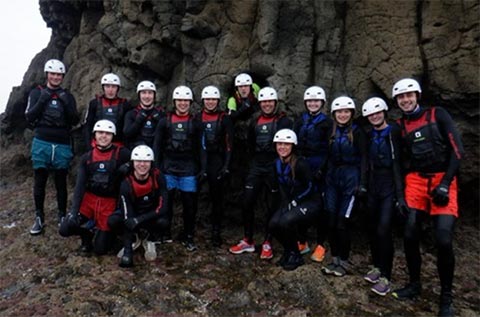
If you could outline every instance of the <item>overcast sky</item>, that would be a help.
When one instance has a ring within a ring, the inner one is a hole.
[[[38,0],[19,0],[9,1],[10,0],[1,2],[0,9],[0,96],[0,113],[4,112],[12,87],[20,85],[30,63],[34,56],[47,46],[51,34],[51,30],[46,25],[41,16],[39,8]]]

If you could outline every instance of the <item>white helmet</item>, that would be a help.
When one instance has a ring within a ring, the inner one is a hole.
[[[258,101],[274,100],[276,101],[278,100],[277,93],[275,89],[271,87],[265,87],[261,89],[258,94]]]
[[[207,86],[202,90],[201,97],[203,99],[220,99],[220,92],[218,88],[214,86]]]
[[[154,155],[153,151],[149,146],[145,145],[138,145],[132,150],[131,155],[131,160],[148,161],[153,161],[154,159]]]
[[[253,83],[252,77],[249,75],[245,73],[240,73],[242,74],[237,75],[235,79],[235,86],[241,86],[252,85]]]
[[[47,61],[44,66],[44,72],[48,72],[65,74],[66,70],[65,65],[60,61],[56,59],[51,59]]]
[[[178,99],[189,100],[193,101],[193,95],[192,91],[189,87],[185,86],[179,86],[174,89],[172,99],[174,100]]]
[[[139,83],[137,87],[137,93],[140,93],[138,92],[148,90],[156,92],[156,87],[154,83],[150,81],[143,81]]]
[[[289,129],[282,129],[278,131],[275,133],[273,141],[275,144],[276,142],[291,143],[295,145],[297,145],[297,136],[295,132],[293,130]]]
[[[353,100],[349,97],[345,96],[340,96],[342,97],[337,97],[337,98],[333,100],[331,107],[331,113],[333,113],[335,111],[343,109],[353,109],[351,110],[355,111],[355,104]]]
[[[304,101],[311,100],[323,100],[325,103],[326,101],[326,96],[325,92],[322,87],[316,86],[312,86],[307,89],[304,94]]]
[[[101,79],[101,85],[107,84],[121,86],[121,82],[119,76],[113,73],[107,73],[109,74],[105,74]]]
[[[416,92],[421,93],[421,88],[419,84],[416,80],[410,78],[406,78],[396,82],[392,90],[392,98],[396,99],[395,98],[397,95],[408,92]]]
[[[98,131],[109,132],[115,135],[116,133],[116,127],[114,123],[109,120],[100,120],[96,122],[93,129],[93,132]]]
[[[362,107],[362,113],[363,117],[366,117],[372,114],[382,111],[388,111],[388,107],[386,103],[383,99],[376,97],[372,97],[365,102]]]

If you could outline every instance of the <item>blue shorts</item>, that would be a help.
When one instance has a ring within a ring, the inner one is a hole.
[[[33,138],[31,150],[31,157],[33,164],[34,169],[44,168],[49,169],[68,169],[71,161],[73,157],[73,154],[71,146],[66,144],[58,144],[40,140],[36,138]]]
[[[194,176],[185,176],[183,177],[166,174],[165,173],[165,177],[167,185],[167,189],[170,190],[174,189],[178,189],[185,192],[196,192],[197,190],[197,184],[196,177]]]

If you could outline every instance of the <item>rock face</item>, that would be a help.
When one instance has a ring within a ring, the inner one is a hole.
[[[154,1],[52,1],[40,0],[41,13],[48,27],[52,28],[52,37],[48,47],[35,57],[24,77],[22,85],[13,89],[1,122],[3,148],[18,141],[25,128],[24,112],[28,93],[32,87],[44,81],[43,64],[48,58],[59,58],[66,63],[68,71],[63,84],[75,95],[80,110],[84,111],[89,100],[100,90],[99,79],[104,73],[112,71],[121,75],[123,85],[121,93],[126,97],[135,99],[135,86],[141,80],[147,79],[155,82],[159,90],[157,98],[164,105],[171,105],[171,92],[177,84],[186,84],[193,88],[198,103],[201,89],[208,84],[216,84],[221,89],[224,102],[231,91],[234,76],[241,71],[249,71],[258,83],[276,87],[284,109],[294,117],[303,109],[302,93],[308,85],[317,84],[325,88],[329,102],[342,93],[354,97],[358,108],[370,95],[378,95],[389,100],[392,84],[401,77],[414,76],[422,83],[424,103],[443,106],[450,111],[463,135],[467,154],[461,171],[477,171],[460,175],[462,188],[478,192],[479,148],[478,110],[479,100],[479,1],[401,1],[394,4],[375,0],[367,1],[326,1],[304,0],[284,1],[260,0],[222,1],[218,0]]]

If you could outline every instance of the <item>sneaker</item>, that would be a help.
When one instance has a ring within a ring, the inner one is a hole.
[[[297,242],[298,246],[298,249],[301,255],[306,254],[310,252],[312,250],[310,250],[308,242],[306,241],[305,243]]]
[[[163,235],[161,238],[161,243],[165,244],[168,243],[168,244],[173,242],[173,239],[171,233],[170,233]]]
[[[33,235],[38,235],[42,233],[44,227],[43,222],[41,218],[37,216],[35,219],[34,223],[30,230],[30,234]]]
[[[367,273],[364,277],[365,280],[371,283],[375,283],[379,282],[379,281],[381,274],[379,269],[375,267],[374,268],[367,272]]]
[[[144,255],[146,261],[152,261],[156,260],[157,256],[156,248],[154,242],[146,240],[144,240],[142,244],[145,252]]]
[[[411,283],[407,284],[404,288],[399,289],[392,292],[392,296],[400,300],[413,299],[418,296],[421,292],[421,284],[418,282],[414,282],[416,283]]]
[[[270,242],[266,241],[262,244],[262,249],[260,257],[261,259],[268,260],[272,258],[273,258],[273,250],[272,250]]]
[[[331,274],[333,275],[335,270],[339,263],[339,259],[338,257],[334,257],[331,263],[326,266],[322,267],[321,271],[326,274]]]
[[[238,244],[235,245],[230,247],[229,250],[232,254],[241,254],[245,252],[249,252],[250,253],[255,252],[255,246],[253,242],[252,243],[248,243],[246,238],[245,238],[241,240],[240,240]]]
[[[66,213],[64,212],[58,212],[57,216],[58,226],[59,228],[61,224],[65,218]]]
[[[373,292],[381,296],[385,296],[386,294],[390,292],[391,288],[390,287],[390,282],[384,277],[380,277],[378,281],[371,289]]]
[[[452,303],[453,301],[451,290],[447,292],[442,292],[440,296],[440,301],[438,317],[447,317],[454,316],[454,311]]]
[[[338,265],[333,269],[332,274],[337,277],[342,277],[346,275],[347,274],[347,270],[341,265]]]
[[[325,256],[325,248],[319,244],[320,245],[317,245],[315,249],[310,258],[311,258],[312,261],[318,262],[322,262]]]
[[[182,242],[182,243],[189,252],[193,252],[193,251],[197,250],[197,247],[194,242],[192,236],[187,236]]]
[[[128,252],[125,252],[125,254],[123,254],[119,262],[119,266],[123,268],[129,268],[133,266],[133,255],[132,251]]]
[[[288,259],[286,260],[282,266],[285,270],[290,271],[294,270],[300,266],[304,265],[304,261],[302,256],[300,253],[296,252],[290,252]]]

